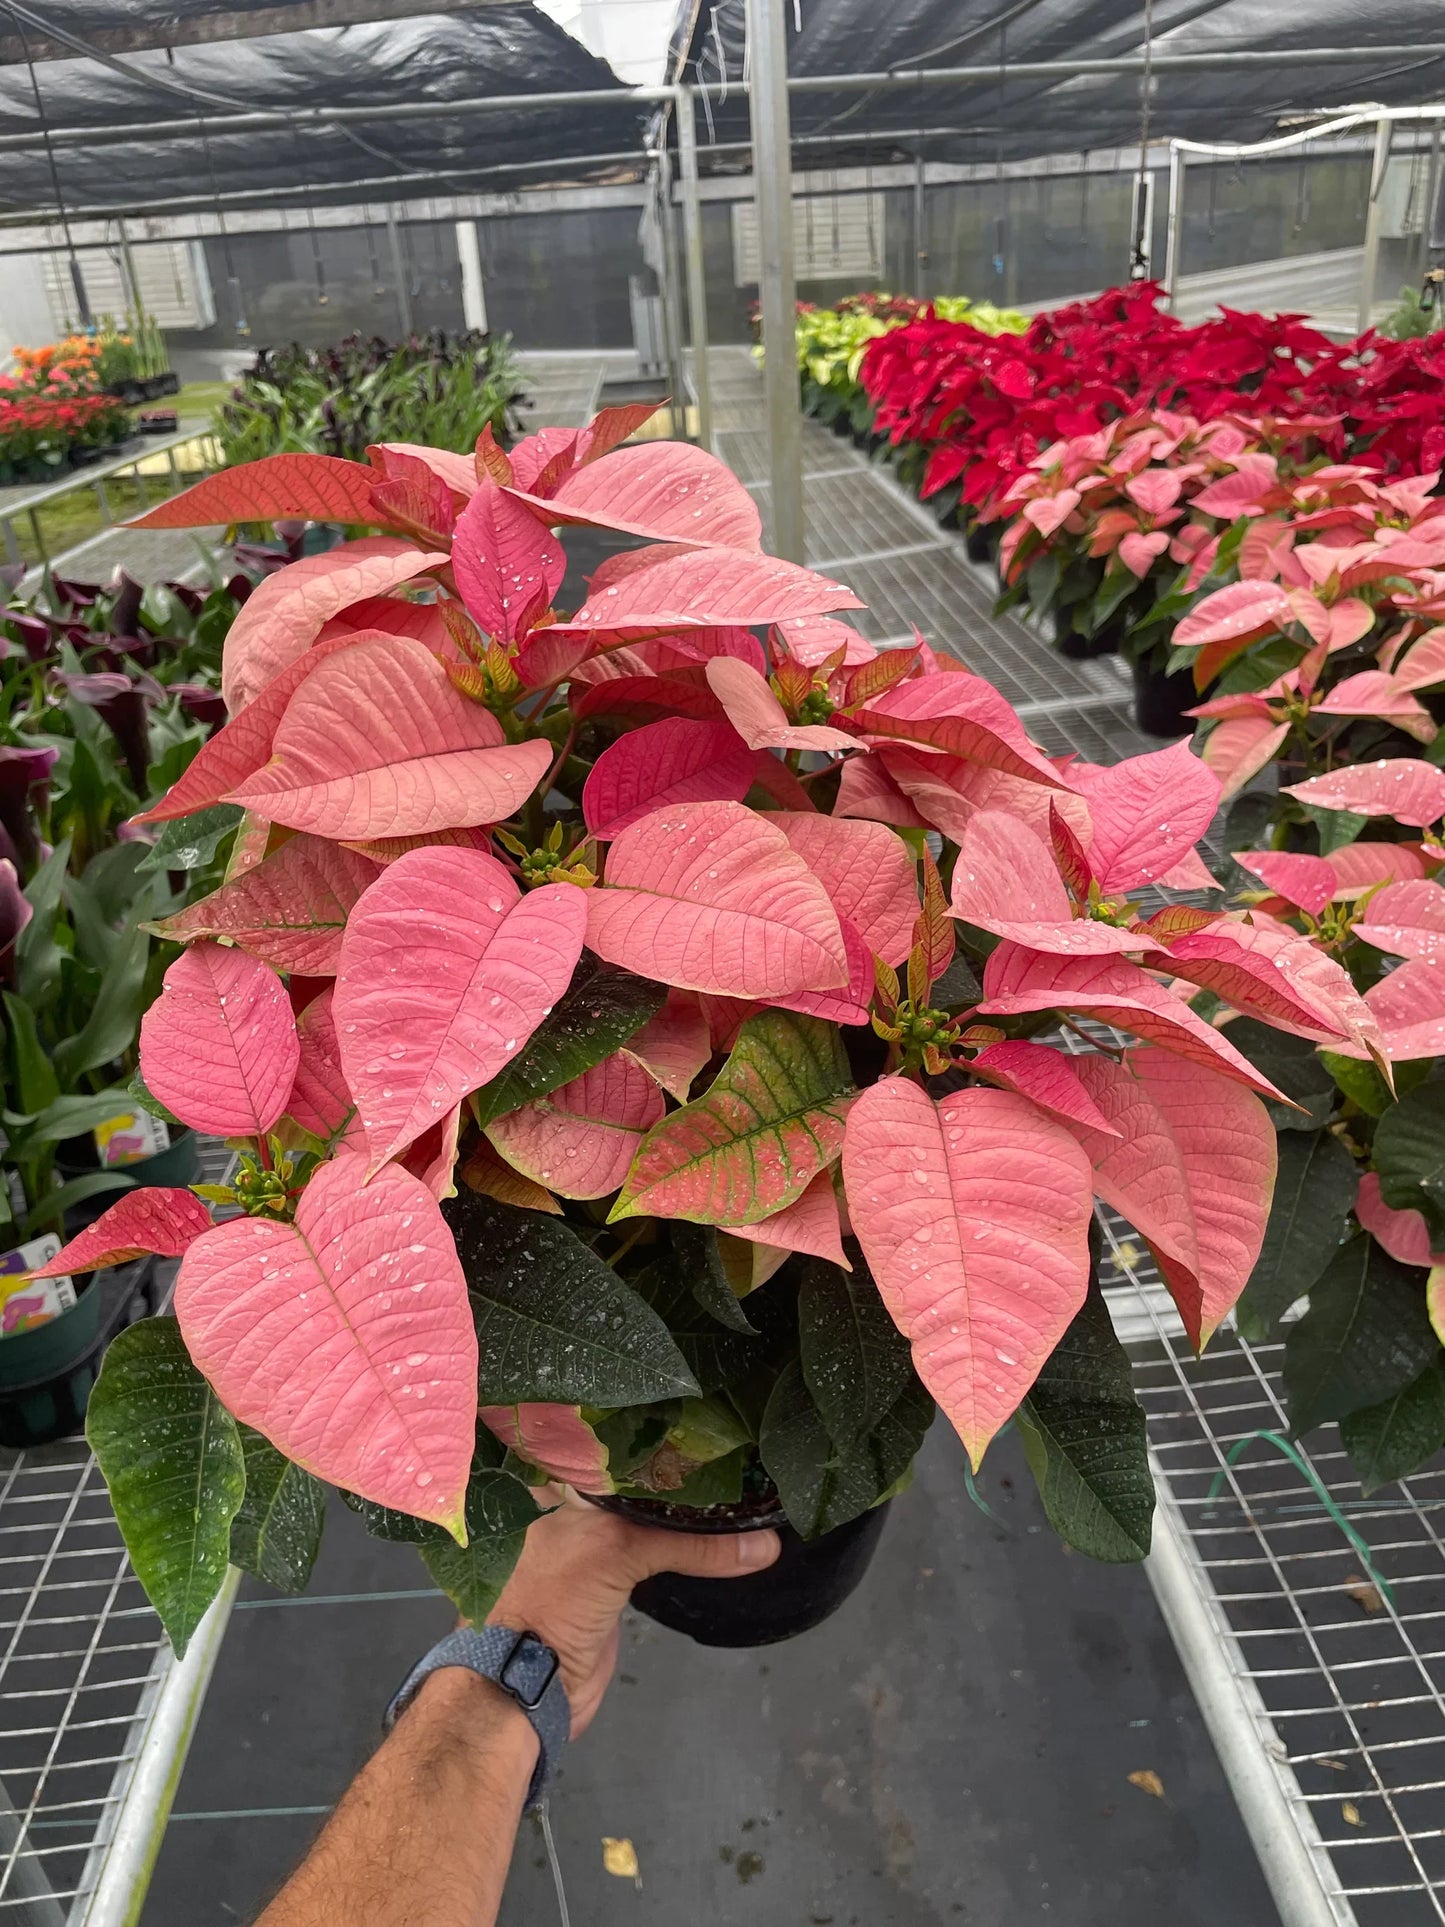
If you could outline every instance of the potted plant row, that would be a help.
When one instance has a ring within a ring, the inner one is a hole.
[[[273,453],[307,451],[362,460],[367,446],[396,438],[469,449],[486,426],[504,443],[515,428],[523,392],[510,338],[476,330],[455,332],[436,330],[398,342],[354,334],[322,349],[306,349],[297,343],[260,349],[212,424],[227,465],[242,464]]]
[[[1189,328],[1158,309],[1158,287],[1142,283],[1036,317],[1023,336],[982,343],[975,331],[922,317],[868,344],[859,365],[864,425],[887,449],[901,480],[933,503],[945,521],[962,520],[971,555],[985,561],[1009,541],[1006,605],[1023,599],[1051,621],[1061,651],[1080,657],[1123,650],[1137,682],[1140,726],[1160,734],[1180,734],[1184,682],[1167,680],[1169,631],[1197,592],[1202,573],[1179,548],[1209,518],[1192,500],[1217,480],[1186,450],[1165,461],[1182,486],[1175,496],[1163,492],[1171,477],[1137,475],[1137,434],[1183,418],[1211,435],[1242,428],[1251,453],[1278,458],[1286,473],[1345,460],[1393,475],[1431,471],[1445,452],[1433,402],[1442,353],[1438,339],[1392,342],[1370,332],[1348,343],[1332,342],[1294,317],[1238,314]],[[1071,514],[1054,499],[1081,477],[1089,483]],[[1136,478],[1162,492],[1138,501],[1126,492]],[[1205,587],[1232,579],[1228,550],[1219,558],[1224,573]]]
[[[640,1603],[704,1640],[765,1641],[817,1622],[842,1596],[940,1408],[975,1465],[1004,1426],[1018,1424],[1053,1525],[1095,1557],[1133,1561],[1147,1552],[1153,1501],[1142,1414],[1104,1302],[1090,1233],[1096,1196],[1128,1215],[1151,1246],[1192,1340],[1202,1347],[1249,1281],[1268,1224],[1277,1144],[1267,1105],[1289,1097],[1187,993],[1294,1038],[1363,1051],[1390,1076],[1374,1016],[1345,971],[1306,933],[1140,898],[1213,883],[1194,848],[1219,804],[1220,779],[1184,744],[1107,769],[1049,758],[996,690],[924,642],[880,653],[844,619],[857,600],[840,584],[763,554],[754,503],[722,464],[683,444],[625,444],[649,410],[628,409],[470,454],[382,444],[363,462],[284,454],[216,476],[142,519],[149,527],[306,516],[380,531],[275,574],[229,628],[221,678],[231,717],[141,822],[180,835],[214,809],[244,809],[227,881],[158,927],[184,946],[140,1030],[143,1084],[175,1117],[238,1146],[241,1165],[225,1194],[162,1186],[128,1192],[47,1269],[158,1251],[180,1257],[174,1317],[137,1324],[111,1348],[87,1424],[138,1572],[180,1649],[232,1559],[287,1586],[305,1583],[329,1484],[384,1538],[410,1540],[465,1615],[486,1613],[552,1480],[667,1524],[724,1531],[783,1521],[786,1558],[724,1602],[668,1583]],[[601,564],[580,607],[557,609],[571,527],[612,529],[640,544]]]

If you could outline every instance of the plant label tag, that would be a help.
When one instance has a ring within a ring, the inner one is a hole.
[[[118,1115],[95,1127],[93,1134],[99,1161],[103,1169],[128,1165],[170,1149],[169,1127],[163,1120],[141,1110]]]
[[[0,1336],[10,1336],[42,1325],[76,1303],[77,1296],[73,1280],[69,1275],[35,1280],[24,1279],[23,1274],[46,1263],[60,1252],[61,1241],[55,1233],[46,1233],[0,1255]]]

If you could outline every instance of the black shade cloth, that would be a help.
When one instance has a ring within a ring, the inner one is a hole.
[[[568,107],[526,106],[527,93],[621,88],[611,69],[529,4],[480,6],[470,12],[313,30],[126,54],[114,65],[87,58],[41,60],[34,69],[46,123],[64,129],[184,124],[186,137],[53,149],[65,207],[116,210],[173,197],[314,187],[317,202],[504,187],[529,178],[566,179],[569,162],[601,154],[641,154],[648,109],[625,99]],[[433,102],[436,112],[422,119],[339,128],[313,125],[230,135],[208,125],[233,114]],[[44,149],[0,149],[0,211],[53,208],[57,198]],[[39,0],[26,11],[78,34],[105,21],[133,24],[145,15],[134,1]],[[39,126],[30,71],[23,63],[0,65],[0,135],[35,133]],[[517,108],[448,117],[449,99],[517,95]],[[218,0],[164,0],[166,16],[214,10]],[[424,178],[393,190],[376,183],[402,174]],[[0,25],[13,37],[15,20],[0,8]],[[516,169],[500,179],[468,170]]]
[[[1143,56],[1146,23],[1142,0],[801,0],[788,10],[789,72],[798,77],[960,66],[988,70],[976,82],[791,96],[793,137],[857,134],[856,146],[801,147],[810,164],[842,165],[904,154],[960,163],[1026,159],[1050,153],[1131,145],[1140,140],[1143,87],[1140,73],[1033,80],[1008,76],[1015,63]],[[1287,118],[1345,104],[1414,105],[1445,98],[1445,56],[1371,54],[1371,49],[1445,45],[1445,4],[1440,0],[1154,0],[1152,45],[1157,56],[1338,50],[1352,54],[1343,65],[1321,59],[1242,70],[1156,71],[1150,93],[1150,135],[1248,142],[1279,134]],[[669,71],[690,82],[741,81],[744,69],[744,0],[682,0]],[[711,131],[719,143],[747,138],[746,106],[739,93],[710,104]]]

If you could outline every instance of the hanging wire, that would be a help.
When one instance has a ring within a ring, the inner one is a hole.
[[[1311,213],[1311,174],[1312,160],[1307,142],[1300,150],[1299,172],[1297,178],[1293,234],[1296,238],[1303,233]]]
[[[996,280],[1002,284],[1007,264],[1008,231],[1004,166],[1004,129],[1006,120],[1007,50],[1007,16],[999,27],[999,55],[995,174],[995,243],[992,264]]]
[[[10,0],[3,0],[18,27],[41,133],[59,221],[65,241],[71,278],[79,319],[83,323],[90,322],[89,304],[75,243],[69,221],[48,119],[45,112],[35,64],[31,54],[26,17]]]
[[[1146,280],[1151,272],[1152,235],[1149,160],[1148,153],[1152,129],[1153,53],[1153,0],[1144,0],[1143,22],[1144,36],[1144,66],[1141,84],[1140,140],[1138,172],[1135,184],[1129,271],[1130,280]]]

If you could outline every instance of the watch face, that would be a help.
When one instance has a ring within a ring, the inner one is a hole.
[[[526,1709],[531,1710],[538,1706],[557,1675],[560,1663],[556,1653],[528,1632],[518,1635],[498,1674],[498,1683]]]

